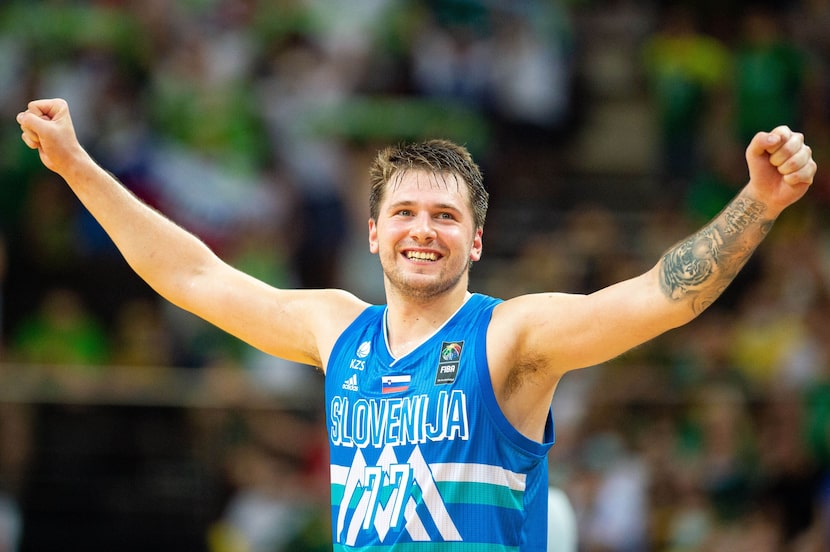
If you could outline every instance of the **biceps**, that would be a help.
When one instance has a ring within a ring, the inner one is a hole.
[[[526,342],[531,349],[547,356],[560,373],[605,362],[633,348],[682,323],[687,319],[679,307],[666,298],[659,290],[654,273],[647,273],[636,278],[619,283],[589,295],[551,295],[542,300],[533,300],[534,316],[527,318],[526,330],[528,335]]]
[[[184,298],[180,306],[252,346],[272,355],[302,363],[318,365],[319,359],[314,334],[308,329],[312,326],[308,321],[307,309],[302,308],[302,301],[306,300],[299,291],[277,289],[221,262],[209,271],[193,278],[182,295]]]

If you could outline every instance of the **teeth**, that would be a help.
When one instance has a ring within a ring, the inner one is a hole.
[[[407,251],[407,258],[415,260],[436,261],[438,256],[434,253],[423,252]]]

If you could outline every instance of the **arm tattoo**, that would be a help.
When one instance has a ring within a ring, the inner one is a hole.
[[[761,219],[765,208],[764,203],[740,197],[734,200],[708,225],[693,235],[677,244],[663,256],[660,277],[661,286],[666,296],[675,301],[689,300],[696,315],[702,312],[723,292],[747,261],[757,246],[771,229],[773,221]]]
[[[749,226],[758,222],[765,209],[765,205],[759,202],[739,197],[734,200],[726,207],[722,213],[725,225],[724,233],[729,234],[738,234],[746,230]],[[764,235],[770,230],[767,227]]]

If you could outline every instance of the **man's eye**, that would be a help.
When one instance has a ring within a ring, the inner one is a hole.
[[[451,213],[445,212],[441,213],[439,213],[438,218],[446,220],[452,220],[455,218],[454,217]]]

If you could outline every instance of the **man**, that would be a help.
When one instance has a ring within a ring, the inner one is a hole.
[[[371,170],[369,248],[382,262],[387,306],[372,306],[341,290],[287,290],[271,288],[223,263],[198,239],[141,202],[91,159],[76,139],[67,104],[62,100],[37,100],[18,116],[26,145],[39,150],[43,163],[61,176],[109,234],[134,270],[165,298],[268,353],[321,368],[326,375],[327,421],[331,448],[332,516],[335,550],[392,549],[398,543],[445,543],[440,550],[505,550],[542,551],[546,549],[547,453],[554,440],[549,407],[559,379],[569,370],[601,363],[697,316],[717,298],[765,236],[778,215],[807,191],[817,168],[802,135],[784,127],[757,134],[745,150],[750,176],[747,186],[708,226],[672,247],[648,272],[588,295],[546,293],[500,300],[468,292],[469,265],[480,259],[487,197],[478,168],[464,148],[440,140],[381,151]]]

